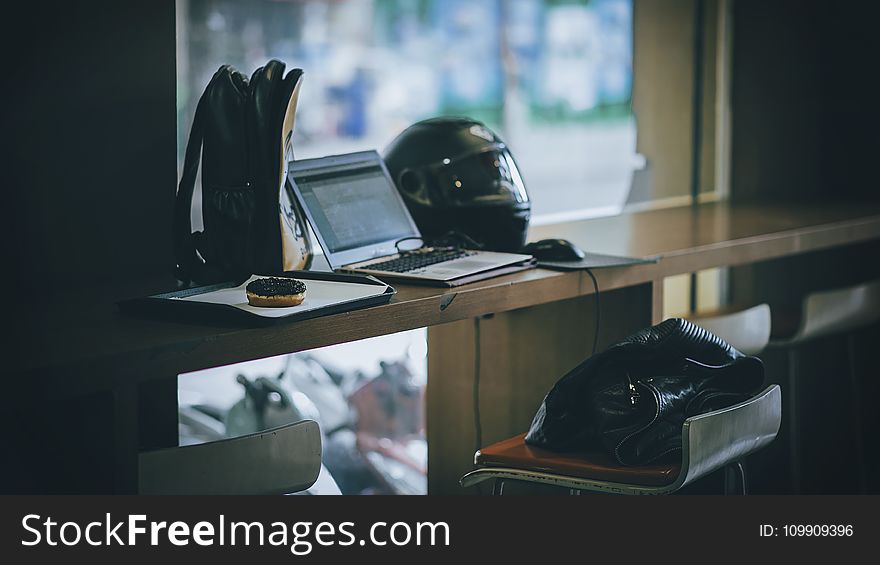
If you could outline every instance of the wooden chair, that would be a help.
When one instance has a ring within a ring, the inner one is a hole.
[[[250,435],[195,445],[163,449],[141,453],[139,457],[139,493],[145,494],[283,494],[301,491],[310,487],[318,478],[321,467],[322,448],[320,431],[317,422],[305,420]]]
[[[560,454],[526,445],[523,434],[482,449],[475,454],[477,469],[465,475],[460,482],[465,488],[487,480],[494,480],[493,494],[503,494],[505,481],[521,481],[565,488],[572,494],[588,491],[621,494],[670,494],[720,468],[727,468],[736,475],[740,493],[747,492],[745,472],[739,460],[767,445],[776,437],[781,423],[781,392],[778,385],[773,385],[751,399],[727,408],[688,418],[683,424],[681,460],[673,463],[634,467],[622,466],[603,453]],[[726,490],[732,490],[730,481],[726,481]]]

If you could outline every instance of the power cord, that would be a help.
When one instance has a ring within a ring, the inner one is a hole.
[[[482,431],[480,407],[480,386],[481,350],[480,344],[481,340],[480,333],[480,316],[474,317],[474,344],[475,348],[474,361],[473,400],[473,410],[475,433],[475,453],[482,448]],[[478,496],[483,494],[481,485],[479,483],[475,485]]]
[[[481,358],[481,349],[480,344],[481,340],[480,323],[480,316],[474,317],[474,343],[475,347],[474,362],[473,399],[473,406],[475,433],[475,453],[482,448],[482,431],[480,407],[480,380]]]
[[[482,431],[480,403],[481,359],[481,333],[480,316],[474,317],[474,374],[472,395],[475,438],[475,453],[482,448]],[[595,324],[591,356],[596,354],[598,343],[598,339],[600,324],[600,293],[597,279],[590,269],[587,268],[586,271],[593,283],[595,300]],[[478,492],[482,492],[478,484],[477,486]]]

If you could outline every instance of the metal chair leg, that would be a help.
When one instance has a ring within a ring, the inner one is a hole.
[[[732,464],[724,467],[723,474],[723,493],[725,496],[734,494],[735,488],[735,471]]]
[[[746,470],[743,461],[739,460],[731,463],[724,468],[724,495],[730,495],[735,494],[746,495],[748,492]]]
[[[801,494],[802,489],[801,458],[799,421],[799,392],[797,370],[797,356],[796,351],[793,347],[788,350],[788,406],[783,411],[788,413],[789,441],[789,458],[791,487],[794,494]]]
[[[493,481],[492,496],[501,496],[503,493],[503,489],[504,483],[503,479],[497,478]]]
[[[850,391],[851,413],[853,424],[852,432],[854,437],[855,447],[854,459],[858,475],[859,493],[867,493],[867,474],[861,403],[861,394],[860,377],[856,364],[855,341],[855,333],[850,333],[847,337],[848,363],[851,389]]]
[[[742,495],[748,495],[748,483],[746,463],[745,460],[740,460],[736,462],[736,468],[737,468],[740,481],[740,491]]]

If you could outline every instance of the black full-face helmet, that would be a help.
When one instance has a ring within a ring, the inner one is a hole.
[[[467,118],[443,117],[421,121],[410,126],[391,142],[384,152],[384,160],[394,181],[423,236],[428,241],[440,239],[453,232],[466,235],[487,249],[499,251],[518,251],[524,246],[530,214],[530,199],[518,168],[508,148],[497,135],[481,123]]]

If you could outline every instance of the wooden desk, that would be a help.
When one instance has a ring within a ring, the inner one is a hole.
[[[473,413],[474,378],[479,367],[483,444],[524,431],[543,395],[557,378],[591,353],[594,318],[593,285],[586,273],[537,269],[450,289],[398,285],[398,293],[388,305],[296,323],[264,328],[227,327],[124,318],[115,313],[114,300],[170,289],[171,280],[141,281],[93,295],[57,296],[47,307],[21,315],[6,355],[2,376],[26,402],[7,414],[11,426],[18,419],[32,417],[39,433],[58,434],[56,426],[66,427],[54,460],[68,468],[70,481],[60,483],[59,489],[131,491],[136,484],[136,451],[176,443],[176,377],[179,373],[324,346],[421,327],[429,326],[428,440],[430,493],[459,492],[456,479],[469,467],[475,445]],[[595,270],[601,293],[600,348],[660,318],[663,277],[719,266],[743,264],[880,239],[880,205],[817,205],[736,207],[725,204],[708,204],[533,228],[529,238],[564,237],[591,251],[637,256],[662,256],[660,263]],[[54,415],[41,408],[48,397],[64,408]],[[31,472],[26,439],[18,466]],[[89,441],[95,446],[84,452],[63,443]],[[95,473],[96,462],[110,463],[104,471]],[[48,478],[36,474],[35,485]],[[78,430],[82,418],[90,422]]]

